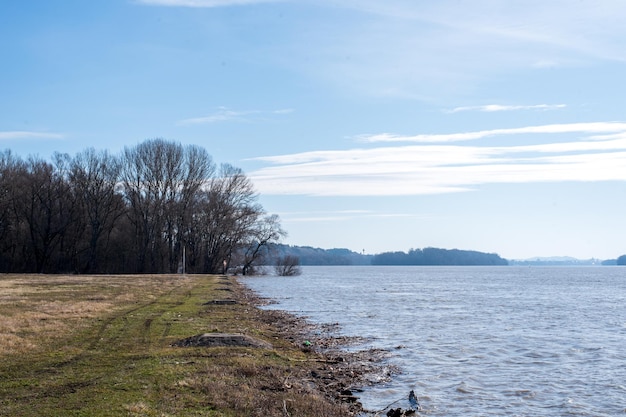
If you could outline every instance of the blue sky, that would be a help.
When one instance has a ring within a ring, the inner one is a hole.
[[[155,137],[204,146],[218,163],[227,162],[244,169],[253,180],[266,211],[279,214],[289,235],[285,243],[326,248],[342,247],[369,253],[433,246],[495,252],[511,260],[539,256],[567,256],[608,259],[626,253],[626,2],[619,0],[540,1],[310,0],[31,0],[0,3],[0,147],[23,156],[35,154],[48,159],[55,151],[74,154],[88,147],[117,151]]]

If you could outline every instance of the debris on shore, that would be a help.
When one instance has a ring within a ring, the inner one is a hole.
[[[270,325],[277,333],[275,338],[286,340],[300,347],[303,352],[314,356],[307,360],[311,365],[309,374],[302,377],[304,382],[310,382],[325,396],[347,406],[351,415],[362,415],[364,411],[358,395],[364,387],[386,382],[399,372],[397,368],[383,362],[391,355],[387,350],[370,348],[359,350],[346,349],[367,342],[363,337],[349,337],[338,334],[338,324],[314,324],[303,318],[281,310],[270,310],[255,308],[256,317]],[[257,307],[268,304],[267,300],[262,299],[250,290],[242,286],[241,296],[245,298],[241,302]]]
[[[251,347],[271,349],[271,344],[244,334],[216,333],[204,333],[184,339],[174,343],[173,346],[184,347],[205,347],[228,346]]]

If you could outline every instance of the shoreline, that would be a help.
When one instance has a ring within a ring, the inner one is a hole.
[[[0,297],[0,311],[5,318],[0,328],[3,337],[0,347],[0,409],[15,417],[38,415],[72,415],[145,417],[151,415],[233,417],[314,417],[375,416],[382,412],[365,411],[360,401],[361,389],[379,383],[392,375],[384,362],[389,352],[371,349],[358,350],[363,339],[340,336],[336,324],[315,325],[304,318],[284,311],[262,309],[269,303],[233,276],[203,275],[71,276],[20,275],[0,276],[4,297]]]
[[[240,302],[250,305],[254,310],[255,318],[262,321],[272,327],[276,333],[275,338],[280,338],[302,351],[307,357],[306,361],[309,374],[308,381],[312,383],[320,394],[331,401],[347,408],[348,415],[357,416],[378,415],[379,412],[365,410],[360,400],[360,395],[366,387],[384,383],[399,371],[383,363],[389,355],[388,351],[374,348],[359,350],[347,350],[351,346],[362,344],[365,339],[358,337],[350,337],[337,334],[339,325],[335,323],[326,323],[318,324],[310,322],[306,318],[284,310],[262,309],[264,305],[272,304],[273,300],[262,297],[233,276],[237,289],[236,296]]]

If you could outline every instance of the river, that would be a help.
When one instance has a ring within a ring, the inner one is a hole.
[[[359,396],[366,410],[380,410],[414,390],[420,402],[420,415],[445,416],[550,416],[554,415],[607,416],[626,415],[626,267],[398,267],[352,266],[347,267],[303,267],[303,274],[295,277],[264,276],[244,279],[244,283],[261,295],[277,302],[269,307],[289,311],[319,323],[339,323],[342,335],[366,337],[368,347],[387,349],[391,354],[390,362],[402,370],[390,382],[368,387]]]

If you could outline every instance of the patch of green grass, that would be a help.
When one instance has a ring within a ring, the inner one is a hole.
[[[302,350],[277,337],[270,324],[259,318],[260,311],[244,302],[223,305],[205,304],[212,300],[236,298],[241,295],[235,280],[216,276],[160,276],[92,277],[0,276],[1,294],[11,294],[0,299],[0,315],[11,317],[10,324],[0,328],[1,335],[21,343],[0,347],[0,416],[87,416],[91,417],[118,416],[295,416],[347,416],[343,407],[321,396],[307,379],[308,371],[306,361],[286,359],[304,358]],[[234,347],[172,347],[175,341],[198,334],[212,331],[245,333],[272,343],[273,349]]]

